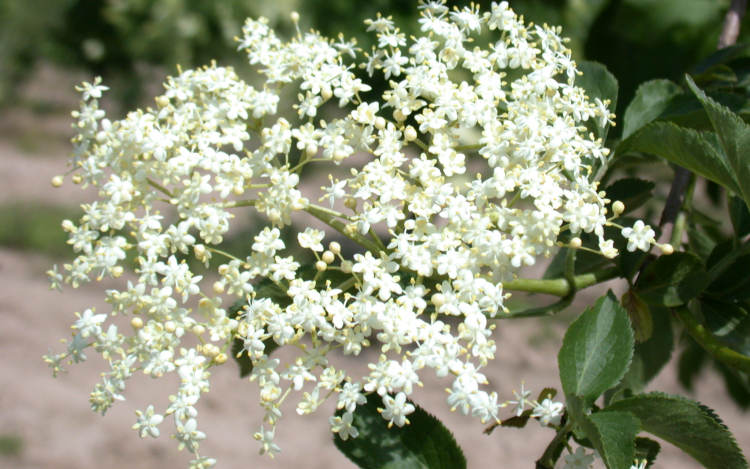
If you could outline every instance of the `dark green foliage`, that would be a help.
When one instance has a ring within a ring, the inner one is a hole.
[[[366,404],[358,406],[354,413],[353,425],[359,430],[358,438],[349,438],[345,441],[338,436],[334,436],[334,441],[338,449],[362,469],[466,469],[466,461],[462,451],[451,434],[440,421],[415,404],[416,410],[408,416],[409,424],[402,427],[394,426],[388,429],[388,422],[383,419],[378,409],[384,407],[381,397],[375,393],[368,395]],[[344,414],[344,410],[340,410],[335,413],[339,417]]]
[[[698,257],[691,253],[679,252],[668,256],[661,256],[647,267],[639,277],[636,286],[636,290],[641,298],[651,305],[672,307],[684,304],[701,293],[709,283],[708,275],[704,266]]]

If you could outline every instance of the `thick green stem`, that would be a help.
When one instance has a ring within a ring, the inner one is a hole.
[[[683,305],[672,309],[673,311],[688,331],[699,344],[712,356],[717,360],[740,371],[750,373],[750,358],[735,351],[722,344],[716,337],[701,324],[692,313],[687,306]]]
[[[518,278],[514,280],[503,284],[503,290],[519,291],[549,294],[560,297],[564,297],[570,294],[572,290],[571,284],[567,279],[563,278],[544,280],[546,279],[536,279]],[[619,277],[621,271],[616,267],[612,267],[607,269],[586,274],[577,275],[573,277],[574,286],[575,290],[579,290]]]

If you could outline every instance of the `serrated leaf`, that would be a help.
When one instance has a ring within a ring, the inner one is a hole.
[[[722,149],[717,135],[712,132],[706,132],[700,133],[694,130],[683,128],[671,122],[652,122],[640,129],[617,147],[617,155],[624,155],[632,151],[648,153],[664,158],[723,186],[736,193],[741,193],[740,184],[735,175],[728,158]]]
[[[748,469],[748,463],[730,432],[699,407],[698,403],[679,396],[674,396],[656,392],[652,392],[616,402],[604,409],[602,413],[613,412],[630,412],[640,420],[642,429],[680,448],[708,469]]]
[[[658,79],[641,84],[633,99],[625,111],[622,138],[624,140],[646,124],[658,118],[667,106],[672,98],[682,92],[682,89],[676,84],[668,80]]]
[[[739,186],[737,190],[732,190],[744,200],[746,204],[750,204],[750,127],[738,116],[725,107],[717,103],[697,87],[687,75],[688,85],[701,102],[709,116],[720,142],[732,175]]]
[[[649,462],[646,467],[651,467],[654,463],[661,449],[661,445],[657,441],[642,437],[637,437],[635,440],[636,452],[636,458],[639,460],[645,459]]]
[[[466,469],[466,460],[462,451],[451,434],[439,420],[416,405],[413,413],[408,416],[410,423],[402,427],[394,426],[390,428],[377,409],[384,406],[379,394],[373,393],[367,397],[367,404],[358,406],[353,415],[353,424],[359,431],[358,438],[349,438],[345,441],[338,436],[334,436],[334,443],[339,450],[362,469]],[[335,415],[342,416],[345,411],[339,410]]]
[[[708,284],[709,280],[706,270],[702,262],[695,254],[684,252],[679,252],[666,256],[661,256],[647,267],[639,277],[636,286],[636,290],[641,298],[650,305],[672,307],[684,304],[702,292]]]
[[[632,356],[634,339],[627,314],[610,290],[608,294],[598,299],[594,306],[583,312],[577,320],[572,323],[565,335],[558,359],[561,381],[566,396],[570,394],[581,396],[589,402],[596,400],[604,391],[617,385],[628,369]]]
[[[630,469],[635,455],[635,439],[640,430],[639,420],[630,412],[600,412],[587,414],[587,404],[580,396],[572,395],[566,395],[566,406],[569,415],[586,435],[587,438],[602,457],[609,469]]]
[[[610,102],[608,108],[612,111],[616,110],[618,94],[618,81],[607,69],[603,64],[592,61],[582,61],[577,63],[578,70],[584,74],[575,78],[575,85],[584,89],[592,104],[597,99],[602,101],[609,100]],[[602,127],[596,118],[594,124],[596,136],[605,140],[608,129],[608,124]]]
[[[606,198],[612,201],[608,205],[608,211],[612,212],[609,208],[614,201],[621,201],[625,206],[625,210],[622,215],[629,213],[638,208],[653,197],[654,182],[635,178],[625,178],[616,181],[605,188]]]
[[[631,322],[634,332],[634,338],[637,345],[646,341],[651,337],[653,330],[653,321],[649,307],[644,301],[640,299],[637,293],[630,290],[621,296],[621,303],[627,312]]]
[[[642,343],[635,345],[633,358],[631,365],[622,382],[618,388],[628,388],[637,393],[642,391],[651,380],[656,377],[666,364],[670,361],[674,347],[674,338],[670,312],[666,308],[652,307],[651,312],[654,332],[649,339]]]
[[[737,238],[743,238],[748,234],[750,234],[750,212],[748,209],[748,205],[743,202],[739,197],[733,196],[728,197],[728,208],[733,227]]]
[[[599,412],[589,415],[588,419],[592,421],[597,430],[600,445],[597,449],[609,469],[630,469],[635,456],[635,439],[640,430],[640,422],[631,412]]]
[[[735,303],[714,299],[710,299],[706,298],[701,300],[701,311],[703,315],[706,328],[720,341],[732,349],[742,354],[750,356],[750,315],[742,303]]]

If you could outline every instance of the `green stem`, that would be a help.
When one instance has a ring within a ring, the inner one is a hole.
[[[233,208],[249,206],[255,206],[259,200],[255,199],[250,199],[248,200],[241,200],[228,202],[223,205],[223,208]]]
[[[692,200],[696,183],[696,177],[694,173],[691,173],[687,188],[680,211],[677,216],[674,225],[672,234],[670,239],[670,243],[677,251],[680,248],[684,231],[687,225],[688,213],[692,204]]]
[[[514,280],[503,284],[503,289],[507,290],[549,294],[560,297],[565,297],[571,293],[571,282],[564,278],[552,279],[536,279],[518,278]],[[578,275],[572,278],[575,290],[579,290],[619,277],[620,271],[618,267],[612,267],[604,270]]]
[[[477,150],[482,148],[485,146],[482,144],[469,144],[467,145],[461,145],[454,148],[455,151],[466,151]]]
[[[380,247],[374,242],[358,233],[349,234],[346,229],[346,225],[330,213],[332,211],[313,205],[308,205],[305,209],[306,212],[324,222],[343,235],[359,244],[370,251],[374,254],[378,254],[380,251]]]
[[[151,179],[149,179],[151,178],[147,179],[149,185],[155,188],[171,198],[173,198],[173,196],[169,190],[162,186],[157,183]]]
[[[573,428],[574,424],[572,419],[568,418],[564,426],[559,429],[556,435],[545,450],[541,458],[536,461],[536,469],[553,469],[555,464],[554,454],[557,452],[560,445],[566,443]]]
[[[740,371],[750,374],[750,358],[732,350],[723,344],[700,323],[688,308],[687,306],[684,305],[673,308],[673,311],[688,331],[699,344],[712,356],[717,360]]]

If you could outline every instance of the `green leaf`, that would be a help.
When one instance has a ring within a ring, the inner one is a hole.
[[[693,383],[698,376],[710,357],[706,350],[691,337],[688,334],[685,338],[686,346],[680,357],[678,365],[678,379],[681,385],[689,391],[693,389]]]
[[[566,407],[570,416],[585,434],[587,438],[602,457],[609,469],[630,469],[635,456],[635,439],[640,430],[640,424],[637,418],[631,413],[626,411],[620,412],[598,412],[587,415],[587,406],[585,401],[579,396],[569,394],[566,398]]]
[[[636,290],[641,298],[651,305],[672,307],[684,304],[702,292],[708,284],[709,280],[706,270],[702,262],[695,254],[684,252],[678,252],[667,256],[661,256],[647,267],[639,277],[636,286]]]
[[[656,441],[643,437],[639,437],[635,439],[636,453],[636,459],[640,460],[645,459],[649,462],[646,467],[651,467],[656,460],[661,448],[660,444]]]
[[[736,303],[715,299],[706,298],[701,300],[701,311],[703,315],[706,328],[720,341],[734,350],[745,355],[750,356],[750,315],[743,303]]]
[[[334,436],[334,443],[340,451],[361,468],[370,469],[466,469],[466,460],[462,451],[451,434],[439,420],[425,411],[420,407],[415,405],[416,410],[408,416],[410,423],[402,427],[394,426],[388,429],[388,423],[378,411],[378,407],[384,407],[382,400],[377,393],[368,395],[366,404],[358,406],[353,415],[353,425],[359,430],[359,436],[345,441],[338,436]],[[343,409],[335,412],[340,418],[344,413]]]
[[[610,100],[609,107],[610,111],[614,111],[617,105],[618,91],[618,82],[614,75],[608,71],[604,65],[600,63],[591,61],[582,61],[577,63],[578,70],[584,74],[575,78],[575,85],[581,87],[586,90],[586,94],[592,103],[597,99],[603,101]],[[600,126],[598,122],[594,122],[594,129],[595,133],[598,138],[606,139],[608,129],[608,125]]]
[[[631,322],[634,332],[635,343],[638,344],[645,342],[651,337],[653,330],[653,321],[649,307],[643,300],[639,298],[638,294],[630,290],[621,296],[621,303],[627,312]]]
[[[695,402],[679,396],[674,396],[656,392],[647,393],[619,401],[604,409],[601,413],[616,412],[630,412],[640,420],[642,429],[680,448],[708,469],[748,469],[748,463],[730,432],[705,411]]]
[[[736,193],[741,194],[740,183],[736,177],[728,159],[721,146],[717,135],[712,132],[700,133],[694,130],[680,127],[673,123],[667,122],[653,122],[643,127],[617,147],[617,155],[623,155],[634,151],[652,154],[663,158],[717,183]]]
[[[612,261],[601,255],[596,253],[584,250],[577,250],[575,262],[575,274],[578,275],[593,272],[608,267],[612,265]],[[542,277],[544,279],[555,279],[564,277],[567,254],[569,248],[561,248],[555,256]],[[582,233],[581,239],[584,240],[584,246],[594,249],[598,249],[598,239],[591,236],[592,240],[596,239],[595,243],[587,243],[585,238],[587,238],[588,233]]]
[[[732,60],[746,54],[746,51],[750,45],[749,43],[742,43],[722,48],[710,55],[695,66],[691,74],[694,75],[698,75],[706,72],[717,66],[726,64]]]
[[[715,360],[714,364],[724,379],[727,391],[732,399],[741,409],[745,410],[750,407],[750,376]]]
[[[689,250],[694,253],[705,262],[709,257],[716,245],[716,243],[710,236],[699,230],[688,225],[687,229]]]
[[[656,79],[642,84],[636,92],[635,96],[625,111],[622,138],[624,140],[646,124],[658,118],[666,108],[672,98],[682,92],[682,89],[676,84],[668,80]]]
[[[573,394],[580,396],[590,403],[597,399],[604,391],[618,384],[629,367],[633,351],[633,334],[627,314],[610,290],[608,294],[598,299],[594,306],[584,311],[578,319],[572,323],[565,335],[558,359],[561,381],[565,395]]]
[[[668,309],[654,306],[650,308],[653,324],[654,332],[649,339],[642,343],[635,345],[633,360],[621,386],[626,385],[635,392],[641,392],[651,380],[655,378],[671,358],[674,347],[674,337],[671,319],[671,314]]]
[[[736,238],[743,238],[748,234],[750,234],[750,212],[748,209],[748,205],[743,202],[739,197],[733,196],[728,197],[728,208],[731,220],[734,228]]]
[[[625,210],[622,215],[629,213],[638,208],[653,197],[654,182],[635,178],[625,178],[616,181],[605,188],[606,196],[611,202],[607,206],[608,210],[611,214],[611,204],[619,200],[625,204]]]
[[[673,122],[679,126],[696,130],[712,130],[713,128],[711,121],[703,106],[697,97],[690,91],[686,91],[674,96],[667,106],[656,120]],[[707,95],[720,104],[727,107],[733,112],[745,115],[750,112],[750,101],[745,97],[735,93],[730,93],[712,90],[707,92]]]
[[[688,75],[686,79],[691,89],[702,103],[709,117],[718,136],[732,175],[739,186],[739,190],[733,190],[737,195],[742,197],[746,204],[750,204],[750,127],[738,116],[725,107],[717,103],[696,87]]]
[[[725,267],[723,271],[710,283],[706,289],[706,294],[727,301],[741,301],[750,298],[750,270],[748,266],[750,262],[750,253],[739,257],[730,264]],[[706,266],[709,270],[719,263],[727,256],[731,255],[735,248],[733,240],[729,240],[716,246],[706,262]]]

